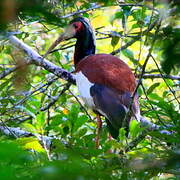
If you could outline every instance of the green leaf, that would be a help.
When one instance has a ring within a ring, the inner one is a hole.
[[[69,120],[73,123],[77,120],[79,112],[79,106],[78,106],[75,104],[73,104],[68,115]]]
[[[124,141],[126,138],[126,130],[124,128],[120,128],[119,133],[119,137],[120,141]]]
[[[38,152],[44,152],[44,150],[42,146],[40,144],[37,138],[33,137],[22,137],[24,138],[20,138],[16,140],[16,142],[26,149],[34,150]]]
[[[31,100],[31,105],[33,105],[36,109],[37,110],[41,107],[41,103],[38,99],[34,98]]]
[[[134,60],[134,55],[132,51],[128,49],[123,49],[125,50],[122,50],[123,55],[127,57],[131,60]]]
[[[35,110],[31,107],[32,106],[26,105],[26,107],[22,106],[19,106],[20,109],[25,111],[26,113],[35,118],[36,117],[35,112],[36,114]]]
[[[123,16],[123,12],[121,11],[119,11],[115,13],[115,19],[121,19]]]
[[[153,83],[155,84],[151,85],[147,91],[147,95],[151,94],[154,90],[154,89],[160,85],[159,81],[158,83]]]
[[[64,134],[68,135],[66,134],[68,134],[70,130],[68,126],[64,126],[66,127],[63,127],[63,130]]]
[[[44,103],[46,96],[45,94],[42,94],[41,99],[41,105]]]
[[[134,11],[132,14],[132,15],[136,21],[141,20],[142,20],[142,15],[141,11]]]
[[[59,61],[61,56],[60,55],[60,54],[57,50],[56,52],[54,52],[55,57],[57,58],[55,59]]]
[[[45,116],[45,112],[40,112],[36,117],[36,122],[37,120],[36,124],[37,126],[42,127],[45,125],[45,119],[46,121]]]
[[[28,123],[25,123],[21,124],[21,127],[25,130],[32,133],[37,133],[37,130],[36,129],[32,124]]]
[[[121,11],[119,11],[115,13],[114,16],[113,15],[110,19],[110,23],[113,24],[113,22],[117,19],[122,19],[123,15],[123,12]]]
[[[111,44],[113,47],[114,49],[115,47],[118,43],[120,39],[119,37],[115,36],[113,36],[111,40]]]
[[[4,163],[14,163],[21,164],[23,159],[23,154],[25,153],[18,145],[13,142],[8,141],[6,142],[0,142],[0,160],[1,158],[0,167],[1,167],[2,169],[1,164],[4,160]]]
[[[84,128],[80,129],[77,133],[78,137],[82,137],[83,136],[87,133],[88,129],[87,128]]]
[[[140,28],[139,24],[135,23],[137,24],[133,24],[131,28],[132,29]]]
[[[141,86],[139,86],[138,89],[138,94],[140,97],[143,93],[143,90]]]
[[[131,12],[132,7],[128,6],[124,6],[122,7],[123,13],[123,15],[128,16],[132,13]]]
[[[86,123],[88,119],[86,115],[81,115],[83,116],[78,117],[74,124],[73,130],[74,132],[77,131],[78,127],[79,129],[84,123],[85,125],[85,121]]]
[[[63,119],[63,118],[62,114],[58,114],[52,117],[51,118],[51,124],[50,122],[51,126],[57,126],[65,121],[61,119]],[[64,118],[65,118],[65,117],[64,116]]]
[[[149,97],[152,99],[154,99],[158,101],[163,101],[164,99],[157,94],[156,93],[153,93],[149,94]]]
[[[132,120],[130,123],[130,133],[132,137],[133,138],[137,137],[137,136],[141,129],[140,130],[140,125],[139,124],[136,120]]]
[[[83,17],[88,18],[89,18],[90,14],[89,14],[85,12],[84,14],[83,12]]]
[[[7,80],[0,85],[0,90],[2,91],[6,86],[7,88],[7,86],[11,80],[12,79],[9,79]]]

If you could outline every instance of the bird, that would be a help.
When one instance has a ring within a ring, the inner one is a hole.
[[[100,132],[102,127],[102,123],[101,116],[104,116],[106,121],[107,127],[112,138],[118,139],[119,133],[120,128],[124,127],[128,131],[130,122],[133,117],[138,121],[140,121],[140,111],[138,99],[138,95],[135,92],[137,85],[136,81],[135,76],[128,65],[123,61],[117,57],[109,54],[95,54],[96,47],[95,38],[94,32],[89,20],[83,17],[77,17],[72,20],[66,28],[64,32],[58,38],[50,47],[44,55],[44,57],[46,56],[62,41],[68,40],[72,38],[76,39],[75,49],[74,56],[74,64],[75,68],[74,75],[80,96],[86,105],[95,112],[97,121],[97,128],[95,144],[98,149],[99,145]]]

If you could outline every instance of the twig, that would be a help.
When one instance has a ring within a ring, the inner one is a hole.
[[[79,104],[80,106],[84,111],[91,121],[92,122],[93,121],[91,117],[84,106],[82,104],[79,100],[73,93],[71,90],[69,90],[70,94],[74,97]]]
[[[60,18],[68,18],[72,16],[73,16],[87,12],[95,9],[101,8],[104,7],[100,5],[96,5],[92,7],[84,10],[79,10],[75,12],[68,14],[64,16],[60,16]]]
[[[15,121],[17,122],[15,123],[19,124],[27,120],[33,119],[32,118],[32,116],[26,116],[28,117],[23,116],[19,116],[17,117],[13,117],[7,120],[6,122],[13,121],[11,122]],[[1,125],[3,124],[1,123],[0,123]],[[16,120],[17,120],[18,121],[16,121]]]
[[[56,103],[59,98],[64,92],[70,88],[71,84],[69,83],[67,83],[65,87],[63,89],[57,96],[52,99],[50,103],[46,106],[41,108],[41,109],[39,110],[44,111],[48,109]]]
[[[163,79],[162,78],[166,79],[179,80],[180,80],[180,76],[176,76],[163,74],[143,74],[143,78],[146,79],[151,78],[149,79],[159,78]],[[140,76],[140,74],[138,74],[135,76],[139,78]]]
[[[49,52],[49,54],[56,52],[56,51],[63,50],[73,47],[75,44],[70,45],[68,46],[55,49]]]
[[[111,31],[108,33],[101,32],[96,30],[95,32],[98,34],[104,35],[110,37],[120,37],[118,38],[128,37],[135,38],[140,36],[138,35],[134,36],[130,35],[122,35],[117,32],[113,31]]]
[[[160,20],[157,20],[155,21],[149,26],[147,30],[146,30],[139,34],[141,35],[137,36],[133,39],[120,48],[116,49],[116,50],[111,52],[112,55],[114,55],[125,49],[126,49],[138,40],[143,36],[154,28],[159,21]]]
[[[118,3],[120,7],[127,6],[131,6],[135,7],[133,6],[137,7],[135,6],[140,7],[145,7],[151,10],[153,10],[157,12],[158,12],[158,10],[151,6],[146,5],[138,3],[137,4],[129,3],[125,3],[125,4],[120,2]]]
[[[144,139],[147,134],[147,130],[144,130],[139,136],[129,143],[127,147],[125,148],[125,152],[127,152],[131,150],[135,147]]]
[[[161,120],[159,115],[154,108],[155,107],[151,104],[153,103],[150,103],[148,96],[146,92],[145,88],[141,82],[141,86],[145,95],[147,100],[148,100],[150,105],[152,109],[156,115],[159,121],[164,125],[165,125]]]
[[[154,57],[151,55],[151,56],[159,71],[162,78],[169,89],[176,100],[178,103],[180,107],[180,102],[177,97],[176,98],[175,92],[168,84],[164,78],[163,79],[162,73]]]
[[[24,103],[26,99],[36,92],[40,90],[42,90],[43,87],[48,86],[49,86],[59,78],[54,78],[50,80],[49,79],[47,83],[43,84],[42,84],[38,87],[32,91],[29,91],[25,93],[25,97],[22,99],[21,99],[17,102],[16,102],[12,108],[13,108],[18,105]]]
[[[102,8],[106,7],[101,5],[96,4],[96,5],[84,10],[79,10],[69,14],[62,16],[59,17],[62,18],[69,18],[69,17],[85,13],[89,11],[101,8]],[[129,4],[131,3],[123,4],[119,3],[118,6],[121,6],[121,7],[124,6],[133,6],[146,7],[152,10],[154,10],[158,12],[158,10],[150,6],[145,5],[141,4]],[[113,6],[117,6],[117,5],[118,4],[113,4]]]
[[[130,41],[120,48],[119,48],[116,50],[111,52],[110,54],[114,55],[125,49],[126,49],[138,40],[141,38],[139,37],[135,37],[134,39]]]
[[[141,127],[143,127],[146,129],[144,130],[143,130],[139,136],[129,143],[127,147],[125,148],[125,152],[127,152],[131,150],[139,144],[139,142],[143,140],[148,133],[148,131],[159,131],[160,134],[170,135],[173,134],[173,133],[167,130],[162,130],[161,131],[162,127],[157,125],[153,123],[152,123],[145,118],[143,117],[142,116],[140,121],[141,123]]]

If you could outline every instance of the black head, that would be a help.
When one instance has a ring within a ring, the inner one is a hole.
[[[94,33],[91,25],[88,19],[86,18],[80,17],[78,17],[74,19],[70,22],[70,26],[72,25],[74,27],[75,31],[74,37],[77,38],[82,36],[86,34],[86,35],[89,34],[94,37]]]
[[[82,59],[86,56],[90,55],[95,53],[95,38],[93,30],[88,19],[86,18],[80,17],[76,17],[78,18],[73,19],[70,23],[66,28],[64,32],[64,33],[61,34],[57,40],[53,43],[44,56],[44,57],[62,41],[67,40],[72,38],[76,38],[77,40],[75,47],[74,59],[74,63],[75,65]]]

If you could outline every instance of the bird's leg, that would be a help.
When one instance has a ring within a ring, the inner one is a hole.
[[[96,142],[96,147],[98,150],[99,146],[99,141],[100,133],[102,126],[102,122],[101,118],[99,114],[98,113],[96,117],[97,119],[97,126],[96,137],[95,144]]]
[[[113,139],[110,133],[108,136],[109,141],[110,140],[112,140]]]

